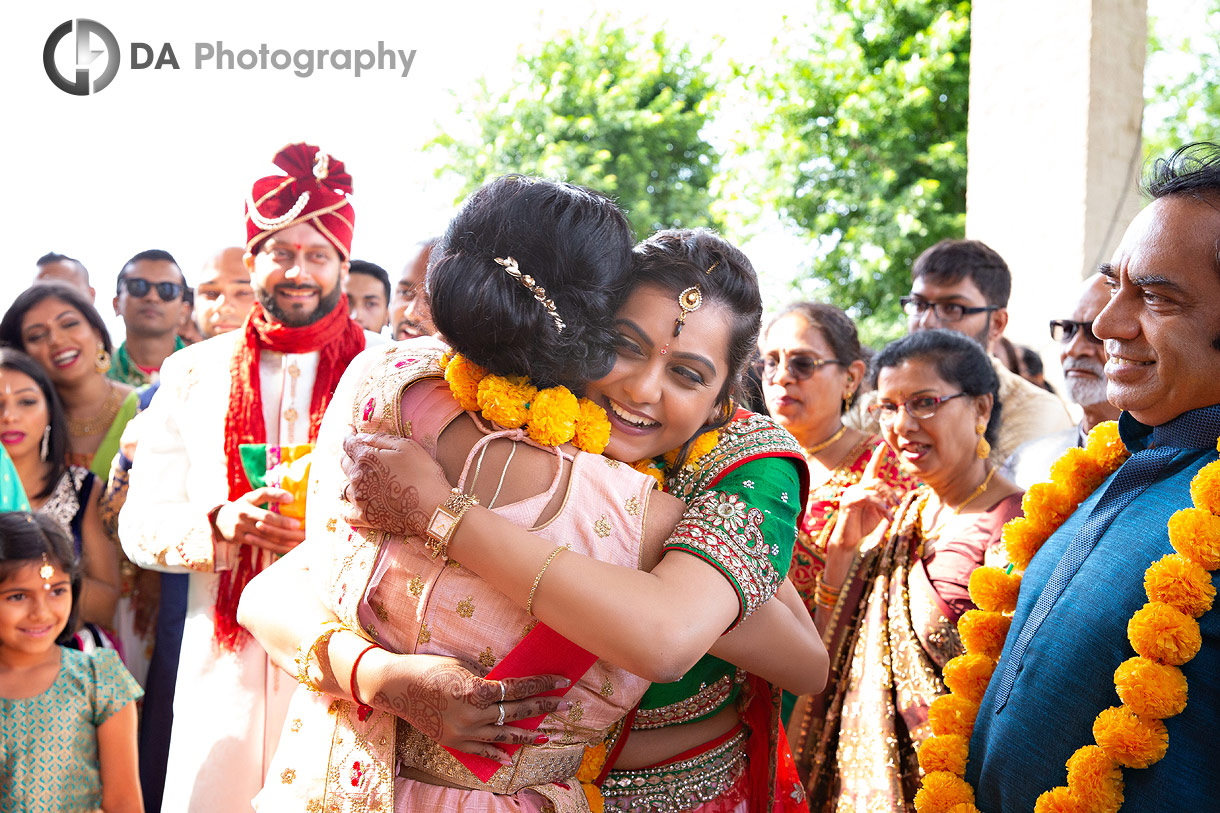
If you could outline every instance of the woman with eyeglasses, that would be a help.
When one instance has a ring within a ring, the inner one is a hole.
[[[800,442],[810,469],[810,494],[798,534],[789,575],[813,617],[821,607],[824,621],[838,596],[820,579],[826,563],[827,543],[836,523],[840,497],[845,489],[858,483],[875,451],[881,455],[875,473],[892,508],[919,481],[901,469],[879,436],[844,426],[843,417],[864,382],[867,365],[854,322],[840,309],[823,303],[799,302],[788,306],[767,326],[760,339],[762,388],[769,413]],[[788,730],[800,730],[794,719]]]
[[[969,575],[981,564],[1002,564],[1001,531],[1005,522],[1021,514],[1021,490],[994,470],[987,457],[999,425],[998,378],[979,345],[960,333],[936,329],[916,332],[887,346],[873,362],[878,399],[872,407],[886,445],[904,470],[924,483],[890,511],[878,476],[884,456],[875,453],[858,483],[845,491],[828,547],[823,582],[839,595],[822,629],[831,658],[832,681],[821,696],[802,699],[797,711],[816,709],[815,724],[791,735],[799,740],[799,767],[806,771],[811,812],[877,810],[899,813],[912,809],[920,773],[915,752],[931,732],[927,712],[931,701],[947,691],[940,672],[947,661],[963,652],[955,622],[972,605],[968,592]]]

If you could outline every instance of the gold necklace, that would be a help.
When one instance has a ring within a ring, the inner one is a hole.
[[[108,394],[98,413],[91,418],[83,419],[76,419],[67,415],[68,432],[74,437],[84,437],[96,434],[106,429],[110,426],[118,412],[121,402],[117,388],[113,382],[108,380]]]
[[[807,455],[811,456],[833,444],[843,436],[847,429],[846,425],[841,425],[837,432],[825,440],[810,447],[806,447],[804,450]]]
[[[983,493],[989,485],[997,469],[996,467],[991,467],[983,481],[965,501],[959,504],[958,508],[951,509],[954,515],[959,515],[961,510],[972,501]]]
[[[985,492],[997,470],[997,467],[991,467],[981,483],[966,500],[960,503],[958,507],[949,509],[951,516],[959,516],[962,509],[976,498]],[[940,517],[943,508],[947,507],[940,499],[938,494],[939,507],[933,520],[931,529],[924,535],[930,538],[937,538],[948,520],[941,522]],[[926,499],[924,505],[926,506]]]

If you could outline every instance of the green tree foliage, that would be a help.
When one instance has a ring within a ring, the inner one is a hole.
[[[898,298],[909,290],[909,268],[920,252],[942,238],[962,236],[965,222],[966,144],[970,34],[968,0],[817,0],[778,45],[777,71],[748,80],[771,112],[759,126],[758,143],[768,156],[767,200],[809,240],[812,257],[796,286],[801,294],[831,301],[858,317],[864,339],[876,345],[905,331]]]
[[[558,178],[597,189],[615,198],[628,214],[638,238],[670,226],[715,226],[708,187],[717,172],[718,155],[700,134],[712,111],[714,88],[705,60],[696,59],[687,47],[674,47],[660,33],[646,38],[603,20],[589,30],[559,34],[534,54],[522,55],[518,73],[506,91],[493,90],[485,80],[474,100],[460,108],[472,127],[471,137],[441,135],[430,144],[446,151],[441,173],[454,172],[463,182],[461,197],[497,175],[515,172]]]
[[[1162,19],[1153,14],[1149,21],[1149,42],[1145,88],[1146,105],[1143,126],[1144,158],[1149,159],[1166,157],[1177,147],[1193,141],[1220,142],[1220,95],[1216,91],[1220,78],[1220,0],[1206,0],[1206,9],[1201,19],[1183,15],[1177,4],[1156,3],[1168,17]]]

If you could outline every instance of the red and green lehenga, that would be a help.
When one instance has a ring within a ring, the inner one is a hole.
[[[719,738],[659,764],[636,770],[610,771],[601,786],[607,810],[725,811],[734,810],[805,810],[802,791],[778,719],[778,690],[710,654],[701,659],[679,682],[652,685],[644,695],[630,728],[635,731],[663,728],[704,720],[731,705],[737,706],[742,723]],[[798,521],[807,491],[807,471],[801,449],[792,436],[766,417],[740,410],[710,452],[677,474],[669,490],[689,506],[664,548],[697,555],[721,571],[734,587],[740,600],[739,622],[774,595],[788,570]]]

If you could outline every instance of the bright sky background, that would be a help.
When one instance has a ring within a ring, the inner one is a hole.
[[[270,162],[278,148],[295,140],[313,142],[343,161],[353,177],[357,221],[352,255],[379,263],[395,274],[417,241],[441,230],[451,214],[456,189],[434,178],[437,156],[422,154],[421,146],[453,121],[454,110],[481,76],[493,81],[511,71],[520,45],[535,43],[557,30],[578,27],[596,13],[593,3],[569,2],[543,12],[521,12],[522,4],[501,2],[395,3],[307,1],[289,3],[224,2],[181,4],[143,2],[27,3],[6,10],[6,48],[0,50],[4,81],[4,172],[9,192],[2,202],[9,261],[0,280],[0,303],[6,303],[31,281],[36,258],[50,249],[81,259],[89,269],[101,312],[119,338],[123,330],[110,305],[115,277],[128,256],[147,248],[166,248],[178,258],[188,280],[219,247],[244,243],[243,199],[255,178],[279,172]],[[732,24],[709,13],[707,2],[670,2],[663,13],[644,0],[624,0],[617,4],[624,23],[647,17],[645,25],[738,56],[765,53],[784,16],[780,3],[752,2],[748,16],[736,14]],[[300,79],[290,71],[194,69],[194,43],[218,41],[234,52],[266,43],[270,49],[376,49],[379,39],[390,49],[417,50],[408,78],[387,70],[354,75],[326,67]],[[122,67],[112,83],[96,96],[72,97],[53,86],[41,68],[41,51],[54,26],[77,16],[94,19],[111,29],[122,49]],[[129,70],[129,42],[171,43],[182,70]]]
[[[32,278],[35,259],[50,249],[80,258],[89,268],[101,311],[118,340],[123,328],[112,312],[113,282],[124,260],[139,250],[164,247],[178,258],[190,283],[206,258],[221,247],[243,243],[242,201],[253,180],[276,171],[269,161],[279,147],[294,140],[315,143],[345,162],[354,180],[357,217],[354,256],[378,262],[396,274],[415,242],[440,230],[452,211],[455,189],[434,178],[436,155],[423,155],[421,146],[453,122],[458,101],[468,97],[480,76],[497,86],[514,64],[518,52],[562,29],[579,27],[597,12],[593,2],[575,0],[540,11],[521,11],[521,4],[481,0],[441,3],[339,2],[241,3],[81,2],[51,1],[6,7],[6,47],[0,50],[3,83],[5,187],[2,210],[8,261],[0,275],[0,304],[7,304]],[[716,13],[708,2],[619,0],[619,20],[666,31],[672,41],[685,40],[723,60],[730,57],[768,68],[767,51],[792,3],[757,0],[729,15]],[[376,49],[379,39],[390,49],[417,50],[409,77],[377,70],[358,77],[325,66],[306,79],[289,71],[194,69],[194,43],[222,41],[228,49]],[[41,51],[48,35],[60,22],[83,16],[105,24],[119,40],[123,66],[112,84],[96,96],[74,97],[55,89],[42,70]],[[745,247],[763,278],[769,308],[782,304],[786,281],[809,247],[774,229]],[[181,70],[130,70],[128,60],[132,41],[172,45]],[[1199,1],[1151,0],[1152,11],[1169,8],[1179,20],[1186,6],[1201,9]]]

